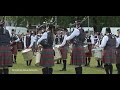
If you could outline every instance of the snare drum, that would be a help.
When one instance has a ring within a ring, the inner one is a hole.
[[[33,53],[31,49],[26,49],[22,51],[22,54],[25,61],[29,61],[29,60],[33,59]]]
[[[59,51],[58,47],[54,47],[55,54],[54,59],[55,60],[61,59],[62,57],[60,50]]]

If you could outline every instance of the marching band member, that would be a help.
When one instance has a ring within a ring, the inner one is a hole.
[[[101,43],[101,38],[100,33],[96,32],[94,38],[95,43],[95,47],[98,47]],[[96,57],[98,58],[96,58],[98,65],[97,67],[102,67],[103,64],[101,58]]]
[[[104,48],[103,59],[104,67],[107,75],[108,74],[112,74],[113,70],[113,68],[112,64],[115,63],[116,63],[116,38],[112,37],[111,30],[110,28],[106,28],[106,34],[103,38],[100,46],[98,47],[103,48]]]
[[[80,65],[85,64],[85,58],[86,58],[84,49],[83,44],[83,43],[85,40],[84,30],[82,29],[74,29],[74,30],[71,35],[66,38],[67,41],[74,39],[73,40],[72,55],[72,60],[71,64],[76,66],[75,70],[76,72],[76,74],[82,74],[82,66]]]
[[[8,31],[4,29],[4,22],[0,22],[0,74],[9,74],[9,67],[12,67],[13,65],[12,54],[10,46],[10,35]]]
[[[35,42],[36,44],[35,49],[36,47],[36,52],[38,50],[37,43],[40,38],[41,38],[42,34],[42,30],[38,30],[37,33],[37,34],[35,38],[36,38]]]
[[[89,52],[86,53],[86,62],[85,66],[89,66],[90,65],[90,61],[92,56],[92,48],[94,44],[94,37],[91,33],[91,35],[87,37],[87,41],[88,47]]]
[[[63,32],[64,34],[63,33],[64,37],[62,44],[59,46],[62,57],[63,63],[63,69],[59,71],[66,71],[66,66],[67,60],[66,62],[67,59],[68,47],[69,46],[67,42],[66,43],[67,33],[68,30],[65,28]]]
[[[56,28],[52,25],[49,25],[49,27],[46,32],[43,33],[42,37],[38,40],[37,45],[40,44],[41,44],[43,48],[41,53],[40,66],[44,67],[42,70],[43,74],[52,74],[53,72],[53,68],[52,68],[54,65],[54,54],[53,45],[54,37],[53,32],[55,31],[52,31]]]
[[[36,44],[35,48],[37,53],[36,56],[38,59],[36,59],[35,66],[39,66],[40,60],[39,58],[41,57],[38,57],[40,55],[41,49],[42,48],[37,47],[37,43],[40,38],[41,38],[42,34],[42,30],[39,29],[37,32],[35,46]],[[39,52],[39,55],[38,54]]]
[[[13,57],[14,55],[13,63],[16,63],[17,53],[18,52],[17,47],[17,42],[21,41],[20,40],[19,37],[15,34],[15,30],[13,28],[11,33],[12,37],[11,35],[11,41],[12,51]]]
[[[31,49],[33,45],[34,41],[34,40],[31,36],[30,31],[28,30],[26,35],[24,37],[24,49]],[[27,66],[30,66],[32,62],[32,60],[27,60],[29,61],[26,61]]]
[[[119,75],[120,73],[120,29],[117,30],[118,32],[119,37],[117,39],[117,47],[116,45],[117,49],[116,62],[116,64],[117,70]]]
[[[33,53],[33,55],[35,55],[35,51],[36,51],[35,47],[36,41],[36,32],[32,32],[31,38],[34,42],[33,43],[32,49]]]

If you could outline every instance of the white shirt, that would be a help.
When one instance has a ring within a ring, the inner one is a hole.
[[[117,43],[116,47],[118,48],[120,44],[120,37],[116,39]]]
[[[29,47],[31,48],[33,46],[34,42],[34,38],[31,37],[31,43]],[[24,36],[24,48],[26,48],[26,36]],[[29,34],[29,36],[30,36],[30,35]]]
[[[20,40],[18,36],[14,34],[13,36],[17,37],[17,41],[16,39],[15,42],[19,42]],[[12,36],[11,35],[11,37],[12,37]]]
[[[90,40],[91,38],[91,43],[94,44],[95,44],[94,40],[94,36],[92,34],[91,36]]]
[[[31,36],[31,37],[35,43],[36,40],[36,36]]]
[[[104,36],[102,40],[100,47],[99,45],[100,48],[104,48],[106,45],[109,39],[108,36]]]
[[[78,29],[74,29],[74,30],[71,35],[66,38],[67,41],[72,39],[76,36],[79,36],[80,35],[80,31]]]
[[[66,36],[65,34],[64,39],[61,45],[59,46],[61,47],[65,45],[66,43],[67,34]]]
[[[47,35],[49,35],[47,33],[49,32],[44,32],[40,39],[37,41],[37,46],[42,40],[47,39]]]

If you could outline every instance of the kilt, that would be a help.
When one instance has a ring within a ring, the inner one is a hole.
[[[60,49],[60,50],[62,57],[63,60],[66,60],[67,59],[68,47],[65,46]]]
[[[17,44],[16,44],[11,47],[13,47],[11,51],[12,51],[12,54],[17,55]]]
[[[85,64],[86,57],[85,54],[84,47],[82,46],[73,46],[71,57],[71,64],[74,65],[80,65]]]
[[[117,64],[120,63],[120,49],[117,49],[116,61]]]
[[[88,48],[89,52],[85,53],[86,55],[86,57],[92,57],[92,44],[88,44]]]
[[[13,60],[11,59],[13,59],[11,50],[10,46],[6,46],[8,45],[4,46],[0,46],[0,67],[12,67],[13,65]]]
[[[22,46],[22,42],[18,42],[17,44],[17,48],[18,50],[22,50],[23,49]]]
[[[42,52],[41,53],[40,66],[46,67],[50,67],[54,66],[54,52],[53,48],[45,49],[43,48]]]
[[[103,54],[103,58],[102,59],[103,63],[108,64],[112,64],[116,63],[116,49],[110,49],[112,48],[104,50]]]

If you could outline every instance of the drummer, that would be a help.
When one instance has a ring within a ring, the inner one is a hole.
[[[66,41],[67,35],[67,31],[68,31],[65,27],[63,32],[64,34],[63,33],[64,37],[62,44],[59,46],[62,57],[63,62],[63,66],[62,70],[59,71],[66,71],[66,66],[67,60],[66,62],[67,59],[68,47],[69,46],[67,42]]]
[[[14,59],[13,58],[13,63],[16,63],[17,53],[18,52],[17,47],[17,42],[21,41],[20,40],[18,36],[16,34],[14,29],[12,29],[11,36],[10,40],[11,38],[11,44],[13,57]]]
[[[118,32],[119,37],[117,39],[117,53],[116,64],[117,70],[119,75],[120,73],[120,29],[117,30]]]
[[[101,40],[100,34],[101,33],[97,32],[96,31],[94,39],[95,43],[95,47],[99,47],[100,43],[101,45],[101,41],[100,38]],[[103,63],[101,59],[102,58],[96,58],[98,65],[97,67],[101,67],[104,68],[102,67]],[[102,51],[101,52],[102,54]]]
[[[34,40],[31,36],[31,34],[29,30],[27,30],[27,33],[24,37],[24,49],[31,49],[33,45],[34,41]],[[27,66],[30,66],[32,62],[32,60],[27,60],[29,61],[26,61]]]
[[[36,38],[35,42],[35,46],[36,52],[38,51],[37,42],[41,37],[42,35],[42,29],[39,29],[37,32],[37,34],[35,38]]]
[[[31,38],[34,42],[32,47],[33,55],[35,55],[35,51],[37,50],[35,48],[36,44],[35,46],[36,42],[36,32],[34,31],[32,31]]]
[[[41,54],[40,65],[41,66],[44,68],[42,70],[43,74],[52,74],[53,72],[53,68],[52,68],[54,65],[54,52],[53,48],[54,34],[53,35],[55,28],[54,26],[50,24],[48,28],[46,28],[47,31],[43,33],[42,37],[38,40],[37,45],[41,44],[43,47]]]
[[[85,66],[90,66],[90,63],[92,55],[92,48],[94,44],[94,37],[92,33],[91,35],[87,35],[86,41],[87,39],[88,49],[90,51],[86,53],[86,62]],[[90,32],[85,32],[88,34]]]

